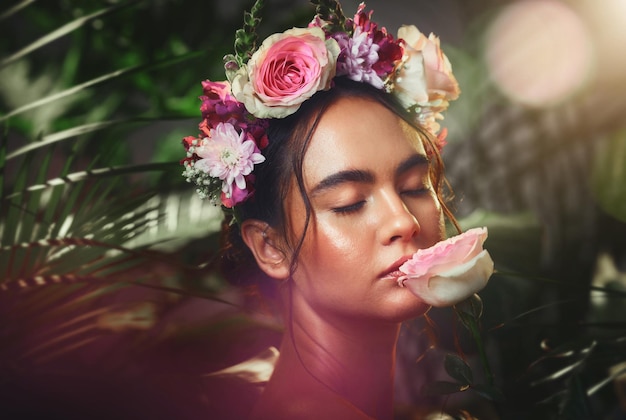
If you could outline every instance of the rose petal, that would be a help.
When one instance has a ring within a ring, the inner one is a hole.
[[[483,227],[470,229],[463,233],[439,242],[429,248],[418,250],[411,259],[406,262],[398,269],[409,276],[421,277],[428,274],[430,276],[442,273],[457,265],[465,262],[472,258],[482,251],[482,246],[488,235],[487,229]]]
[[[407,278],[402,284],[427,304],[438,307],[450,306],[464,300],[485,287],[494,269],[494,263],[487,251],[484,250],[467,262],[459,265],[448,271],[432,277],[428,279],[422,278]]]
[[[318,91],[330,88],[330,83],[336,72],[336,61],[340,51],[337,42],[331,38],[327,39],[323,30],[317,27],[293,28],[282,33],[269,36],[252,56],[248,62],[232,75],[232,93],[237,100],[243,103],[248,112],[259,118],[282,118],[295,112],[302,103]]]

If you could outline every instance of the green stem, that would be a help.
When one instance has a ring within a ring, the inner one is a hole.
[[[469,317],[469,325],[470,331],[478,349],[485,374],[487,378],[487,382],[490,386],[494,386],[494,376],[489,363],[484,344],[479,330],[477,320],[473,317]]]

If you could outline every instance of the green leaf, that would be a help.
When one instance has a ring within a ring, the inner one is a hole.
[[[529,367],[531,368],[547,359],[553,359],[557,358],[561,359],[570,358],[581,358],[588,357],[593,351],[598,344],[596,340],[585,337],[581,337],[559,345],[549,350],[550,351],[532,363]]]
[[[23,201],[18,197],[7,194],[3,200],[2,212],[0,220],[2,231],[2,236],[0,242],[3,245],[19,242],[20,230],[22,219],[27,211],[24,206]],[[12,278],[16,277],[19,270],[19,264],[22,259],[23,253],[17,250],[12,250],[11,252],[5,253],[0,253],[0,280],[3,281],[8,278]],[[33,159],[33,155],[28,155],[21,163],[16,173],[12,189],[22,189],[28,182],[31,164]]]
[[[182,119],[184,117],[172,115],[170,116],[162,115],[162,116],[151,118],[147,117],[143,117],[124,119],[117,119],[106,121],[100,121],[77,126],[61,131],[43,136],[40,141],[30,143],[17,149],[6,155],[6,160],[10,160],[20,156],[28,152],[44,148],[59,142],[75,137],[108,129],[114,127],[128,125],[138,123],[149,123],[157,121]]]
[[[112,72],[98,77],[60,92],[46,96],[38,100],[19,107],[0,117],[0,122],[5,121],[10,118],[35,108],[43,106],[75,94],[82,92],[88,88],[111,81],[118,78],[145,71],[148,71],[174,64],[197,57],[203,53],[199,52],[193,52],[188,54],[172,57],[166,59],[155,63],[136,66],[118,70]]]
[[[584,420],[593,418],[589,400],[584,386],[582,380],[579,375],[574,375],[571,379],[564,398],[559,410],[560,418],[564,420]]]
[[[326,22],[328,22],[328,28],[324,28],[331,32],[346,31],[345,23],[346,19],[340,4],[337,0],[311,0],[311,3],[316,6],[316,12],[319,17]]]
[[[446,354],[444,362],[444,367],[448,375],[459,382],[464,385],[471,385],[473,381],[473,377],[471,369],[467,363],[462,359],[458,356],[454,354]]]
[[[467,315],[476,320],[480,319],[483,313],[483,304],[482,300],[478,294],[473,294],[472,296],[461,302],[455,305],[456,311]]]
[[[586,393],[589,397],[594,394],[605,386],[614,382],[618,378],[626,373],[626,360],[622,363],[614,366],[609,369],[610,374],[599,382],[588,388]],[[622,350],[620,353],[624,352]]]
[[[125,4],[117,5],[112,6],[89,15],[78,18],[73,21],[66,24],[56,30],[51,32],[22,49],[0,61],[0,69],[24,57],[34,51],[49,44],[54,41],[78,29],[88,23],[96,19],[111,13],[124,7],[129,6],[139,2],[136,0],[134,1],[130,1]]]
[[[264,5],[263,0],[256,0],[255,3],[249,12],[244,12],[244,23],[243,28],[237,30],[235,36],[234,49],[237,63],[240,66],[246,63],[252,55],[255,49],[256,49],[257,35],[256,29],[261,21],[260,15]]]
[[[51,187],[80,182],[91,178],[115,176],[125,174],[139,173],[149,171],[161,171],[173,166],[177,166],[178,162],[160,162],[154,163],[131,165],[103,168],[98,168],[90,170],[75,172],[62,177],[47,180],[45,183],[27,187],[24,191],[16,192],[8,196],[7,199],[13,198],[28,191],[36,191]]]
[[[23,0],[22,2],[15,5],[10,8],[4,12],[0,14],[0,21],[1,21],[9,17],[18,12],[29,5],[35,2],[35,0]]]
[[[584,359],[582,360],[578,360],[568,364],[558,370],[543,376],[535,381],[531,382],[530,386],[535,386],[554,381],[562,378],[569,374],[577,373],[581,369],[584,364]]]
[[[6,157],[8,138],[4,125],[0,125],[0,217],[4,215],[3,209],[2,202],[4,202],[4,195],[5,189],[4,184],[6,179],[5,174],[6,161]]]
[[[35,239],[43,233],[39,229],[41,225],[38,220],[41,207],[42,198],[42,192],[40,191],[28,195],[27,199],[21,200],[24,206],[22,216],[19,222],[19,236],[15,238],[15,243],[27,242]],[[16,276],[20,277],[27,274],[37,266],[37,262],[42,258],[41,249],[26,248],[21,250],[16,253],[22,259],[22,266],[17,273]],[[43,156],[43,160],[38,165],[35,183],[44,182],[53,153],[50,153]],[[18,261],[14,260],[13,264],[17,266]]]

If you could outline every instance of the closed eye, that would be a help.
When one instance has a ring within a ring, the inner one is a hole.
[[[345,206],[344,206],[332,208],[333,213],[344,214],[348,214],[353,213],[358,211],[364,206],[365,202],[364,200]]]
[[[401,191],[401,194],[411,197],[417,197],[425,195],[430,193],[431,189],[428,187],[420,187],[420,188]]]

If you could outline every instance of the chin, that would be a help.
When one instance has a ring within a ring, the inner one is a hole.
[[[411,294],[408,298],[404,298],[400,301],[393,302],[394,307],[389,315],[391,322],[404,322],[424,315],[432,307],[415,296]]]

